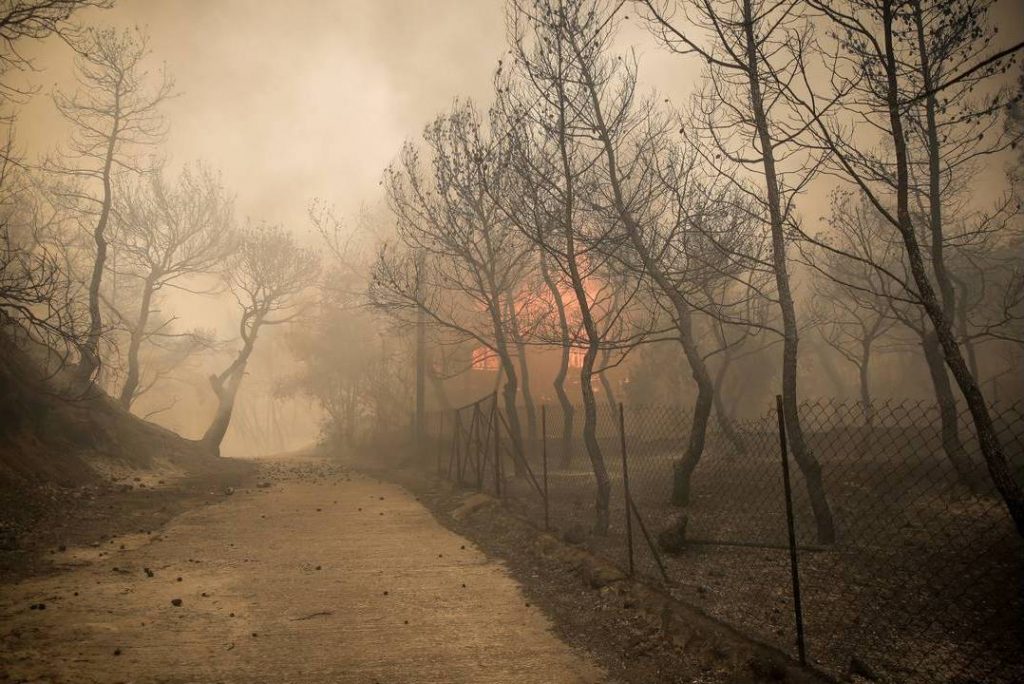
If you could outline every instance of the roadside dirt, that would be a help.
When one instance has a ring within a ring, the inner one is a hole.
[[[531,602],[541,605],[554,621],[559,638],[591,654],[607,671],[611,681],[635,684],[786,682],[822,683],[832,681],[827,676],[800,668],[791,658],[769,646],[752,641],[731,628],[644,585],[625,580],[620,572],[582,550],[562,543],[492,500],[467,513],[481,495],[455,489],[450,484],[413,469],[391,468],[378,474],[404,486],[429,507],[441,523],[479,544],[490,556],[503,559]]]
[[[182,513],[162,529],[134,529],[101,545],[70,546],[52,555],[53,572],[0,586],[0,680],[23,682],[269,682],[452,683],[465,682],[584,683],[607,681],[602,668],[552,634],[549,618],[526,597],[504,567],[467,540],[442,527],[422,505],[403,489],[319,461],[261,464],[258,486],[219,495],[215,503]]]
[[[93,483],[76,486],[58,486],[50,484],[0,488],[0,584],[59,571],[65,564],[64,548],[90,547],[102,552],[115,548],[114,538],[122,535],[150,533],[185,511],[220,501],[230,492],[253,480],[255,469],[249,462],[220,459],[206,466],[201,473],[188,475],[175,468],[112,472]]]

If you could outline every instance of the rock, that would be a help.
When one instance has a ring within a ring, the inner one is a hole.
[[[182,606],[183,602],[181,598],[175,598],[171,600],[171,604],[176,607],[178,607]]]
[[[562,540],[569,544],[576,545],[583,544],[586,540],[588,536],[587,528],[579,524],[573,524],[562,533]]]
[[[873,681],[878,681],[880,678],[879,674],[856,655],[852,655],[848,667],[848,671],[851,676],[858,676]]]
[[[143,569],[147,577],[152,578],[156,574],[149,568],[147,567]]]
[[[603,562],[597,559],[589,559],[583,566],[584,577],[588,583],[592,588],[599,589],[606,587],[611,584],[624,580],[626,576],[621,570],[614,566]]]
[[[466,518],[476,512],[496,503],[495,499],[483,493],[477,493],[468,498],[456,509],[451,514],[453,519],[460,521]]]
[[[658,534],[658,544],[661,549],[668,553],[680,553],[685,549],[686,543],[686,530],[688,522],[688,515],[684,512],[680,512],[671,517],[668,527]]]
[[[782,682],[787,680],[786,671],[782,664],[778,662],[774,659],[762,656],[754,656],[748,662],[748,666],[750,670],[759,681],[771,681]]]
[[[263,481],[257,483],[257,488],[263,489],[268,488],[272,485],[270,482]]]
[[[235,491],[233,487],[227,486],[229,487],[225,487],[224,492],[225,495],[233,495]]]

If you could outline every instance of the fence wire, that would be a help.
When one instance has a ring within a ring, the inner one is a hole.
[[[799,405],[802,439],[788,431],[793,506],[808,660],[834,675],[869,674],[885,682],[1024,682],[1024,545],[990,480],[966,410],[944,412],[927,403],[892,402],[866,407],[858,403],[824,400]],[[428,421],[429,465],[441,475],[498,496],[532,522],[627,568],[626,499],[623,493],[623,462],[628,470],[630,496],[635,507],[632,553],[637,574],[662,582],[673,595],[763,641],[796,654],[796,632],[778,422],[774,407],[757,420],[725,421],[714,415],[708,422],[704,448],[690,478],[686,505],[673,504],[679,463],[685,460],[693,426],[693,412],[674,406],[628,406],[623,409],[624,432],[620,433],[618,411],[604,403],[597,406],[589,431],[583,407],[538,406],[534,435],[521,407],[522,437],[513,438],[504,406],[493,395],[454,412],[434,414]],[[992,407],[999,438],[1019,481],[1024,481],[1024,404]],[[607,533],[595,533],[599,471],[603,468],[610,492]],[[812,508],[814,462],[820,469],[821,491],[835,532],[834,541],[821,535],[823,511]],[[656,539],[684,520],[685,542],[670,552]],[[648,545],[637,524],[648,530],[655,543]]]

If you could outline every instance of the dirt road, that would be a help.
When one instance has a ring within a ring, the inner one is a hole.
[[[115,539],[111,543],[59,552],[64,572],[0,587],[0,680],[38,682],[323,682],[379,684],[484,682],[583,683],[603,681],[600,669],[552,635],[546,617],[528,602],[502,566],[435,521],[425,508],[399,487],[315,464],[297,477],[293,466],[267,486],[225,495],[222,502],[185,513],[162,529]]]

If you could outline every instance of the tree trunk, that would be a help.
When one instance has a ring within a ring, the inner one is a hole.
[[[551,275],[547,265],[547,261],[542,251],[540,255],[540,266],[542,277],[551,295],[556,308],[562,344],[559,365],[553,384],[562,412],[562,429],[559,458],[559,467],[564,470],[570,468],[572,455],[572,442],[574,419],[574,407],[565,389],[565,382],[568,372],[571,350],[565,306],[561,293]]]
[[[214,417],[201,440],[215,455],[220,455],[220,446],[230,424],[237,393],[243,377],[248,360],[253,351],[260,324],[257,320],[243,343],[243,347],[234,361],[219,375],[211,375],[209,379],[211,386],[218,400],[218,405]]]
[[[922,339],[922,347],[932,383],[939,412],[941,437],[943,449],[959,480],[976,491],[981,484],[961,439],[959,428],[959,413],[956,400],[939,344],[934,334],[925,334]]]
[[[825,492],[819,462],[806,444],[798,411],[797,387],[798,329],[794,303],[791,291],[786,252],[786,243],[780,193],[775,165],[774,147],[762,98],[758,68],[760,56],[755,35],[755,19],[751,0],[743,0],[743,21],[751,108],[763,159],[763,165],[772,239],[772,254],[779,305],[783,322],[783,351],[782,390],[785,426],[791,451],[804,477],[816,523],[818,543],[830,544],[835,542],[835,529],[832,514]]]
[[[673,481],[672,504],[686,508],[690,502],[690,488],[692,475],[702,457],[706,440],[707,427],[713,407],[714,388],[703,359],[697,347],[692,330],[692,316],[689,308],[677,293],[675,294],[676,324],[679,335],[679,339],[690,366],[693,378],[697,387],[697,395],[694,406],[691,427],[686,451],[681,459],[675,463]]]
[[[522,439],[522,432],[517,405],[518,391],[518,378],[511,355],[509,353],[505,336],[500,317],[497,312],[491,311],[495,329],[496,349],[505,379],[502,392],[508,426],[513,444],[513,460],[514,472],[517,477],[525,474],[523,463],[524,454]]]
[[[610,381],[607,376],[607,372],[603,370],[599,374],[599,380],[601,384],[602,390],[605,394],[606,402],[609,408],[610,415],[617,416],[618,406],[617,401]],[[606,348],[601,355],[601,364],[602,368],[607,368],[611,350]]]
[[[722,389],[727,372],[732,362],[731,350],[726,348],[723,352],[721,361],[713,379],[713,387],[712,391],[715,414],[717,418],[718,427],[737,453],[742,456],[748,454],[747,445],[736,429],[731,414],[725,406],[722,397]],[[720,338],[721,344],[725,343],[724,339]]]
[[[241,377],[244,372],[244,366],[236,378],[230,378],[228,384],[218,387],[215,383],[215,376],[211,376],[210,380],[218,399],[218,406],[213,419],[203,436],[201,441],[211,450],[213,454],[219,456],[221,444],[230,424],[237,392]]]
[[[145,330],[148,323],[155,284],[153,277],[148,277],[144,282],[139,312],[136,323],[131,332],[127,356],[128,369],[125,380],[120,393],[119,401],[125,410],[129,410],[135,398],[140,378],[140,371],[139,354],[142,342],[145,336]]]
[[[84,384],[89,382],[100,365],[98,353],[99,342],[102,334],[102,315],[100,305],[100,292],[106,260],[108,245],[105,234],[111,210],[113,195],[111,177],[114,153],[120,132],[120,116],[115,115],[104,159],[104,165],[101,175],[103,190],[100,213],[93,234],[96,251],[88,292],[88,308],[90,321],[84,344],[80,348],[81,359],[76,370],[77,380]]]
[[[506,306],[509,316],[513,338],[516,347],[520,370],[521,388],[527,420],[527,438],[531,447],[537,442],[537,414],[530,387],[529,365],[527,354],[527,348],[523,340],[518,327],[518,319],[511,296],[509,296]]]
[[[596,435],[597,421],[596,400],[592,385],[593,370],[598,352],[599,340],[592,340],[588,346],[582,364],[580,377],[584,414],[583,437],[596,480],[596,515],[594,531],[598,535],[607,535],[610,521],[609,509],[610,505],[610,482],[603,459],[603,455]]]

